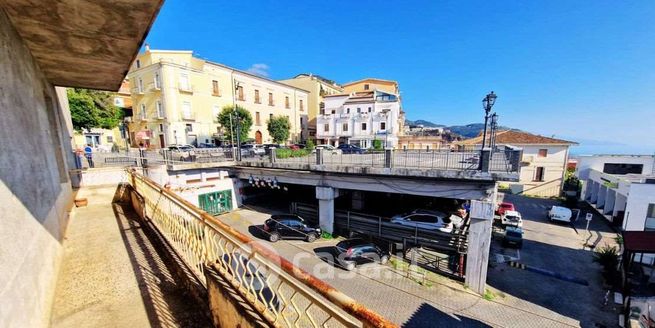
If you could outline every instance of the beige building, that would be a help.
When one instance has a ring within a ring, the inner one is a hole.
[[[569,153],[569,147],[578,143],[537,135],[521,131],[507,130],[509,131],[498,131],[496,135],[496,146],[513,146],[522,148],[521,169],[519,183],[509,183],[512,192],[545,197],[559,196],[561,191]],[[480,136],[454,143],[461,148],[468,149],[479,149],[482,142],[482,133]]]
[[[309,91],[307,107],[308,121],[306,133],[303,137],[303,140],[310,138],[314,140],[316,139],[316,116],[324,114],[323,110],[325,107],[324,97],[330,95],[339,94],[344,92],[343,88],[335,82],[317,75],[303,73],[298,75],[291,79],[281,80],[280,82]]]
[[[343,83],[343,88],[344,92],[349,94],[355,92],[364,92],[368,91],[377,90],[395,94],[399,96],[400,94],[399,89],[398,82],[390,80],[386,80],[374,78],[366,78],[344,84]]]
[[[246,108],[251,114],[253,123],[248,136],[257,143],[270,143],[272,140],[266,128],[267,121],[273,116],[287,116],[292,124],[288,142],[300,141],[302,129],[307,127],[308,118],[308,91],[223,65],[194,57],[192,51],[169,50],[151,50],[146,47],[146,51],[138,55],[128,75],[132,86],[133,117],[129,127],[131,141],[133,146],[142,143],[150,147],[158,148],[173,144],[188,144],[215,143],[222,139],[227,128],[219,125],[216,118],[224,106],[236,104]]]

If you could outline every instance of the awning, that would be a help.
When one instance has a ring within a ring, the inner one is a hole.
[[[638,253],[651,253],[655,254],[655,231],[623,231],[622,233],[624,246],[626,250],[631,252]]]

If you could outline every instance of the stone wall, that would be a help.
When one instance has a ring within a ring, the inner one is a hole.
[[[48,326],[54,290],[61,254],[61,246],[73,197],[68,171],[72,160],[70,143],[71,135],[65,92],[52,86],[46,79],[27,48],[8,19],[4,11],[0,10],[0,99],[0,189],[0,212],[2,216],[0,227],[0,327],[39,327]]]

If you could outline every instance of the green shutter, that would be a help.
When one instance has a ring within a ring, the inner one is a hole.
[[[218,215],[232,210],[232,205],[231,190],[225,190],[198,195],[199,207],[205,211],[212,215]]]

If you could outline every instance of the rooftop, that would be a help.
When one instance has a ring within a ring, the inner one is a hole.
[[[540,145],[577,145],[578,143],[570,141],[537,135],[523,131],[511,130],[505,130],[501,131],[498,131],[496,135],[496,144],[513,145],[533,145],[531,144]],[[469,139],[457,142],[460,145],[478,145],[482,144],[482,132],[479,136]]]
[[[350,82],[343,84],[343,86],[347,86],[364,82],[369,81],[379,82],[386,83],[390,83],[397,84],[397,81],[381,79],[377,78],[365,78],[363,79],[362,79]]]

